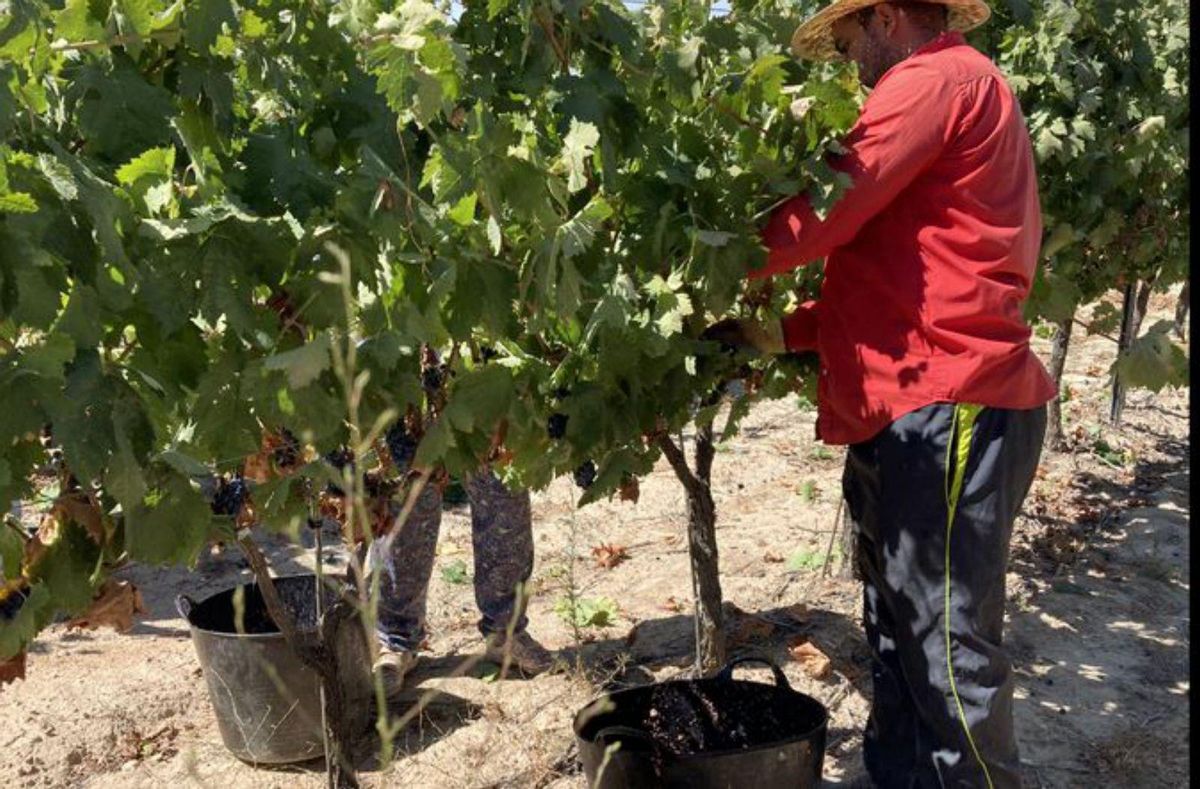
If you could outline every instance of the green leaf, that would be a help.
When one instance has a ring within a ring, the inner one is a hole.
[[[26,595],[23,603],[13,618],[7,621],[0,620],[0,660],[6,660],[20,652],[46,623],[53,608],[50,591],[45,583],[37,583],[32,585]]]
[[[145,80],[126,60],[115,61],[111,70],[96,65],[85,65],[71,83],[70,89],[79,94],[78,119],[85,151],[113,164],[126,162],[147,149],[170,144],[170,119],[175,114],[171,95],[164,89]]]
[[[285,372],[289,383],[293,388],[300,389],[315,381],[331,365],[330,340],[328,334],[321,334],[311,342],[295,349],[270,356],[263,361],[266,370],[279,370]]]
[[[87,0],[66,0],[62,9],[54,15],[54,30],[55,36],[69,41],[77,41],[98,40],[105,37],[103,21],[92,15],[92,6],[100,6]]]
[[[441,575],[444,581],[451,584],[459,585],[467,583],[470,579],[470,575],[468,571],[466,563],[461,559],[457,559],[441,567]]]
[[[178,450],[170,449],[158,454],[154,459],[173,469],[182,475],[197,478],[207,477],[211,473],[211,469],[193,457]]]
[[[237,21],[233,6],[228,0],[189,0],[184,6],[183,25],[187,44],[201,54],[207,55],[225,28],[230,32],[236,31]]]
[[[488,0],[488,12],[487,17],[489,21],[494,19],[509,8],[512,4],[514,0]]]
[[[1040,130],[1036,137],[1035,148],[1039,161],[1046,161],[1056,154],[1063,152],[1063,141],[1047,127]]]
[[[449,428],[445,420],[438,420],[428,427],[419,445],[413,462],[415,467],[427,468],[432,466],[441,460],[453,443]]]
[[[1043,245],[1042,254],[1042,259],[1048,259],[1054,257],[1058,252],[1072,243],[1077,239],[1077,235],[1073,227],[1068,223],[1058,223]]]
[[[90,351],[80,351],[67,375],[63,401],[53,404],[52,420],[55,438],[62,448],[67,465],[81,479],[92,479],[100,476],[114,447],[115,440],[112,418],[115,395],[114,382],[105,374],[98,354]]]
[[[38,205],[32,196],[26,193],[20,192],[10,192],[6,194],[0,194],[0,213],[20,214],[21,213],[35,213],[38,209]]]
[[[561,161],[568,174],[567,188],[572,194],[587,186],[587,163],[600,139],[599,130],[591,123],[582,123],[573,118],[568,132],[564,139]]]
[[[601,196],[596,195],[573,217],[557,229],[556,236],[563,257],[569,260],[587,251],[604,221],[611,217],[613,213],[611,205]]]
[[[467,432],[480,428],[490,430],[508,410],[513,394],[512,372],[505,368],[494,364],[459,375],[452,387],[445,411],[446,418],[456,429]]]
[[[787,565],[788,570],[795,572],[811,572],[820,569],[824,563],[824,554],[818,551],[803,550],[795,553],[789,557]]]
[[[1039,317],[1052,322],[1060,322],[1072,319],[1082,295],[1078,286],[1068,277],[1057,276],[1042,266],[1037,271],[1025,309],[1026,318]]]
[[[478,197],[476,193],[472,192],[463,197],[449,212],[448,216],[455,224],[465,227],[471,225],[474,221],[475,211]]]
[[[300,474],[272,479],[256,487],[253,496],[261,522],[271,529],[292,534],[294,538],[298,538],[298,530],[308,516],[308,502],[305,496],[305,478]]]
[[[100,548],[89,536],[84,527],[71,521],[60,523],[57,537],[50,544],[43,555],[29,568],[30,582],[45,584],[55,610],[70,613],[78,613],[92,601],[93,585],[91,580],[100,556]]]
[[[579,598],[563,597],[556,601],[554,611],[569,625],[576,627],[608,627],[615,624],[619,610],[618,605],[612,599],[603,596],[592,598]]]
[[[16,529],[11,527],[7,524],[0,524],[0,585],[20,577],[24,546],[24,542]]]
[[[153,215],[159,214],[173,202],[172,184],[175,162],[175,149],[171,147],[147,150],[118,169],[116,175],[119,182],[129,187],[131,192],[143,203],[148,214]]]
[[[1113,372],[1127,387],[1141,387],[1156,392],[1167,386],[1186,386],[1188,382],[1188,359],[1183,349],[1169,337],[1174,328],[1173,322],[1164,320],[1158,322],[1121,353],[1113,365]]]
[[[150,494],[127,511],[124,516],[126,550],[132,559],[152,564],[193,564],[209,538],[211,516],[208,504],[197,489],[184,477],[171,473],[166,480],[152,488]]]
[[[1102,301],[1094,309],[1087,328],[1090,334],[1110,334],[1118,331],[1122,316],[1122,310],[1110,301]]]

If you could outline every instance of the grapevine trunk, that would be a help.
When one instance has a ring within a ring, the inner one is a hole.
[[[1056,323],[1052,341],[1049,371],[1058,389],[1062,389],[1062,379],[1074,324],[1074,315]],[[1059,452],[1066,450],[1066,445],[1062,420],[1061,396],[1056,396],[1050,401],[1046,437],[1046,446],[1053,451]]]

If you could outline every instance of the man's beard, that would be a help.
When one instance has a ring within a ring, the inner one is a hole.
[[[876,83],[890,68],[903,59],[903,53],[888,41],[879,39],[868,31],[867,42],[859,69],[859,80],[865,87],[873,88]]]

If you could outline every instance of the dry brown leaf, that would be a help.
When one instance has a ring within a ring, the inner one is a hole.
[[[78,628],[95,629],[101,626],[108,626],[119,632],[126,632],[132,628],[134,614],[146,612],[140,591],[131,582],[108,579],[94,598],[92,604],[82,615],[67,622],[67,628]]]
[[[637,477],[632,477],[622,482],[619,491],[619,497],[621,501],[630,501],[636,504],[640,496],[640,485]]]
[[[799,663],[804,671],[816,679],[824,679],[831,671],[831,659],[818,648],[805,640],[801,640],[789,646],[788,653],[791,659]]]
[[[595,563],[598,568],[607,569],[611,569],[630,558],[627,550],[625,546],[608,543],[593,547],[591,552]]]
[[[97,503],[82,493],[74,493],[61,495],[55,502],[52,509],[58,510],[61,519],[74,521],[83,527],[94,542],[100,545],[104,545],[108,535],[103,522],[103,515]]]
[[[681,613],[684,609],[684,604],[678,601],[674,596],[669,596],[665,602],[660,605],[660,608],[669,612],[676,613]]]
[[[247,457],[244,463],[242,473],[243,477],[256,483],[262,484],[270,480],[272,472],[269,451],[260,451],[260,453]]]
[[[0,686],[25,677],[26,665],[26,653],[23,649],[22,651],[10,658],[0,662]]]

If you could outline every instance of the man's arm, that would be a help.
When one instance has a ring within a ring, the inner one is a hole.
[[[813,351],[817,350],[819,302],[815,301],[807,301],[798,306],[798,308],[781,319],[783,343],[787,351],[796,352]]]
[[[883,209],[936,159],[950,138],[952,121],[957,115],[958,90],[942,74],[924,65],[898,66],[878,84],[864,106],[862,114],[843,144],[849,150],[831,162],[832,167],[850,175],[853,183],[823,221],[817,218],[806,195],[793,198],[774,211],[761,236],[768,252],[767,265],[748,274],[755,279],[778,274],[827,256],[832,250],[851,241],[868,221]]]

